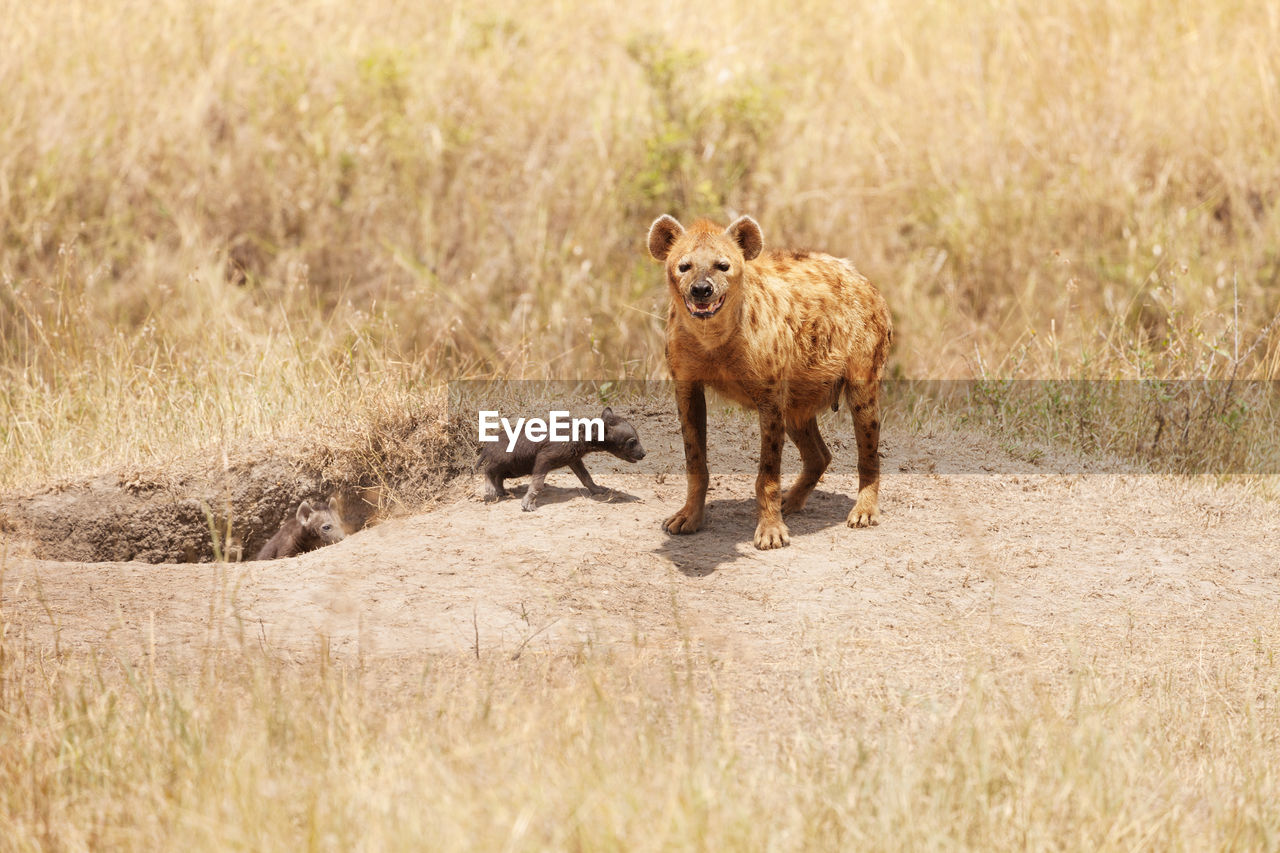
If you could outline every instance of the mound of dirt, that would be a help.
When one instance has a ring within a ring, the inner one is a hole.
[[[0,496],[0,530],[40,559],[86,562],[123,562],[174,563],[250,559],[304,500],[331,499],[349,532],[359,531],[394,509],[422,503],[465,464],[451,453],[448,428],[439,408],[426,404],[413,411],[379,413],[322,442],[285,439],[239,449],[218,464],[204,458],[175,460],[155,471],[118,471],[81,481],[58,484],[33,493]]]
[[[680,442],[673,415],[633,416],[651,454],[634,466],[600,453],[586,459],[592,474],[612,494],[590,497],[567,470],[552,472],[537,512],[522,512],[517,498],[487,504],[478,499],[479,478],[459,477],[425,513],[395,518],[300,558],[236,566],[87,565],[11,559],[4,574],[4,616],[26,637],[76,649],[145,642],[176,655],[194,654],[207,637],[227,637],[302,659],[320,640],[334,657],[412,659],[421,653],[482,658],[656,644],[675,649],[686,643],[744,667],[740,687],[751,696],[816,642],[849,651],[847,677],[912,693],[957,685],[972,655],[995,655],[1020,672],[1053,672],[1141,645],[1152,661],[1195,660],[1207,650],[1243,648],[1261,631],[1274,631],[1280,584],[1273,553],[1280,525],[1272,505],[1237,487],[1181,477],[1088,472],[1088,465],[1026,465],[980,434],[890,435],[886,443],[882,525],[857,531],[844,526],[857,486],[852,436],[837,422],[829,432],[836,460],[803,512],[789,518],[791,547],[761,552],[753,548],[755,433],[717,414],[709,439],[712,477],[706,528],[692,536],[669,536],[659,524],[685,497]],[[789,446],[784,459],[785,477],[795,476],[799,459]]]
[[[215,478],[195,477],[172,482],[104,476],[31,495],[8,499],[1,510],[20,537],[32,542],[36,554],[42,558],[91,562],[139,560],[152,563],[206,561],[222,553],[233,559],[254,554],[302,500],[327,496],[333,484],[326,484],[319,475],[275,458],[239,462]],[[348,499],[352,490],[347,488],[343,507],[361,508],[362,502]],[[355,530],[364,526],[365,518],[351,518]]]

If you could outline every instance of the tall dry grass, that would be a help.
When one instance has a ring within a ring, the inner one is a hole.
[[[1237,374],[1276,376],[1277,336],[1259,336],[1280,301],[1280,7],[1275,2],[988,4],[675,3],[626,7],[594,2],[394,4],[6,3],[0,61],[0,483],[17,484],[180,448],[304,427],[319,400],[347,412],[372,385],[411,393],[452,376],[661,376],[661,280],[643,252],[642,233],[654,215],[757,215],[771,243],[823,247],[854,258],[886,291],[900,331],[893,368],[904,376],[1224,376],[1238,336],[1254,346]]]
[[[1273,849],[1280,839],[1280,721],[1274,697],[1280,688],[1274,646],[1246,642],[1155,664],[1142,653],[1108,648],[1104,663],[1075,660],[1069,670],[1009,667],[976,657],[942,689],[850,677],[862,655],[845,658],[831,647],[796,651],[793,669],[769,674],[767,694],[693,648],[336,664],[321,649],[306,663],[289,663],[246,649],[244,654],[209,654],[193,666],[147,653],[56,656],[12,636],[0,646],[0,849],[689,850],[1047,849],[1150,850]]]

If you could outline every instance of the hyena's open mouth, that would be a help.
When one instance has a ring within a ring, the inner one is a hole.
[[[708,318],[714,316],[721,307],[725,299],[725,295],[721,295],[720,298],[713,303],[697,303],[687,298],[684,300],[687,308],[691,315],[696,318]]]

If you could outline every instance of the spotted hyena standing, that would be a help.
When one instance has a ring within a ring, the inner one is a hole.
[[[741,217],[726,228],[701,220],[686,228],[666,214],[653,222],[648,235],[649,252],[664,264],[671,297],[667,323],[666,358],[674,379],[686,457],[687,497],[684,505],[662,525],[670,533],[693,533],[702,526],[708,481],[706,454],[706,385],[760,414],[761,452],[756,489],[759,517],[753,543],[762,550],[789,545],[789,531],[781,516],[801,509],[832,458],[818,430],[817,415],[827,405],[837,408],[842,392],[851,410],[858,440],[859,493],[847,523],[855,528],[878,523],[880,383],[892,335],[890,314],[881,293],[846,260],[819,253],[764,250],[761,229],[751,217]],[[800,475],[784,496],[780,490],[780,463],[784,431],[798,447],[804,464]]]

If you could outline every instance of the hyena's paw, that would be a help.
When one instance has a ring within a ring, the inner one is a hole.
[[[847,519],[847,525],[852,528],[868,527],[879,524],[880,516],[877,499],[859,498]]]
[[[686,505],[673,515],[665,520],[662,525],[662,529],[672,534],[689,534],[698,531],[702,525],[703,519],[703,508],[696,508]]]
[[[598,496],[610,494],[612,491],[610,488],[597,485],[588,489],[590,494]]]
[[[801,511],[804,507],[808,498],[812,492],[812,487],[805,489],[800,489],[794,486],[782,494],[781,509],[782,514],[785,515]]]
[[[757,549],[766,550],[784,547],[790,545],[789,531],[786,525],[781,520],[773,521],[760,520],[755,532],[754,543]]]
[[[505,488],[499,488],[490,482],[485,482],[483,493],[483,499],[486,503],[498,500],[509,495]]]
[[[521,503],[521,507],[524,512],[529,512],[536,511],[536,495],[532,493],[526,493]]]

